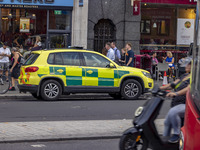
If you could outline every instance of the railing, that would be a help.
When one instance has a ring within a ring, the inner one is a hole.
[[[140,50],[170,50],[174,51],[172,50],[183,51],[188,51],[190,47],[189,45],[165,45],[151,44],[140,44]]]

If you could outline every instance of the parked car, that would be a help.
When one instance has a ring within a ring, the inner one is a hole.
[[[20,92],[29,92],[36,98],[46,100],[57,100],[62,94],[79,93],[109,93],[112,97],[117,98],[123,97],[126,99],[137,99],[140,95],[153,87],[153,81],[149,72],[144,70],[131,67],[120,66],[108,58],[101,54],[97,52],[87,50],[73,49],[57,49],[53,50],[46,50],[34,51],[21,68],[21,73],[19,79],[19,86]]]

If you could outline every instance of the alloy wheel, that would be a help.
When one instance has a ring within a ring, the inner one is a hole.
[[[59,93],[59,89],[58,85],[57,85],[53,83],[50,83],[46,85],[44,89],[44,92],[47,97],[52,99],[53,98],[57,97]]]
[[[134,97],[138,94],[139,90],[139,88],[137,84],[133,83],[129,83],[125,86],[124,90],[124,94],[125,92],[126,96],[130,97]]]

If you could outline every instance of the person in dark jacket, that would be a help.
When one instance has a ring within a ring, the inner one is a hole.
[[[181,123],[181,118],[183,118],[184,117],[185,109],[186,93],[182,94],[178,93],[188,87],[189,83],[190,85],[190,80],[191,62],[191,58],[187,58],[184,64],[182,64],[182,67],[185,66],[185,70],[187,72],[184,74],[178,79],[174,82],[165,86],[160,87],[161,90],[169,90],[173,89],[176,91],[172,93],[170,93],[166,96],[174,97],[171,103],[171,108],[166,116],[166,118],[164,124],[165,129],[164,130],[163,136],[167,137],[170,136],[171,131],[172,127],[174,132],[173,135],[169,140],[169,142],[174,143],[178,142],[180,137],[179,138],[180,133]]]
[[[11,69],[10,68],[11,75],[12,85],[9,89],[10,91],[14,91],[15,89],[15,82],[18,81],[18,77],[20,76],[20,65],[21,57],[22,57],[20,53],[19,53],[17,48],[13,47],[11,50],[13,56],[12,60]]]

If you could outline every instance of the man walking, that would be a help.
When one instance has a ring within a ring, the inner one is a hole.
[[[134,52],[133,52],[131,43],[127,43],[126,46],[127,51],[126,56],[126,65],[130,67],[133,67],[134,65]]]
[[[111,43],[109,42],[107,42],[105,46],[106,49],[108,50],[107,57],[113,61],[115,60],[115,55],[114,51],[111,47]]]
[[[8,47],[7,49],[7,44],[6,42],[4,43],[2,48],[0,48],[0,84],[3,84],[3,82],[1,78],[3,74],[4,70],[6,75],[6,79],[8,82],[8,77],[9,63],[9,57],[11,56],[11,52],[10,51]]]
[[[118,63],[119,63],[120,58],[121,60],[121,56],[120,52],[116,46],[116,43],[114,42],[111,43],[111,47],[114,51],[115,57],[115,62]]]

